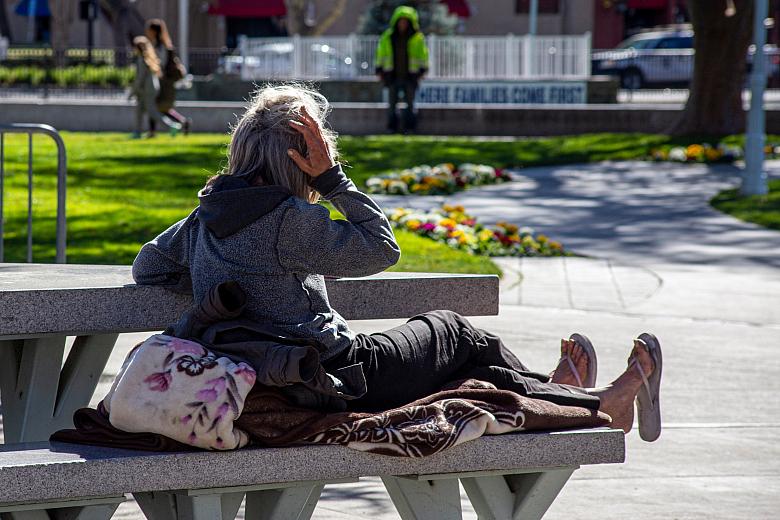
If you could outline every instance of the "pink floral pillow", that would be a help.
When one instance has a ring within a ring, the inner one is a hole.
[[[255,381],[255,371],[245,363],[236,364],[224,357],[217,357],[198,343],[164,335],[154,335],[131,351],[103,402],[112,425],[124,431],[157,433],[187,444],[206,449],[227,450],[245,446],[248,442],[247,434],[232,425],[241,413],[245,399]]]

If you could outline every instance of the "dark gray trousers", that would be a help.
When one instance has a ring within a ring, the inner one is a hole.
[[[413,79],[409,78],[405,80],[395,80],[388,85],[388,99],[389,103],[388,110],[388,129],[395,132],[399,130],[399,119],[396,107],[399,100],[399,92],[403,92],[404,100],[406,103],[406,108],[403,112],[403,122],[402,129],[406,131],[413,131],[416,127],[416,116],[414,112],[414,102],[417,84]]]
[[[347,404],[353,410],[377,411],[397,407],[437,392],[449,382],[472,378],[492,383],[499,389],[510,390],[527,397],[541,399],[561,405],[580,406],[595,410],[599,408],[599,398],[586,394],[579,388],[549,382],[549,376],[530,371],[503,343],[498,336],[474,327],[463,317],[453,312],[440,310],[417,315],[401,326],[384,332],[369,335],[359,334],[348,349],[325,363],[326,370],[362,362],[368,390],[364,396]]]

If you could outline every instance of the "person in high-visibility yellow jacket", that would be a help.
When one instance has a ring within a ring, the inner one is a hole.
[[[403,131],[413,131],[416,126],[416,117],[414,111],[414,98],[419,81],[428,70],[428,50],[424,36],[420,30],[417,11],[413,7],[401,6],[396,8],[391,18],[389,26],[382,34],[379,40],[376,55],[376,73],[387,88],[389,96],[388,129],[394,132],[399,131],[399,119],[395,109],[399,98],[399,91],[403,92],[407,107],[404,112]]]

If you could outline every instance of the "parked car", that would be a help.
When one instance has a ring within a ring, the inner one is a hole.
[[[274,42],[252,47],[245,56],[240,54],[238,50],[233,54],[222,57],[219,64],[219,71],[224,74],[231,74],[240,75],[245,80],[258,80],[292,76],[294,67],[294,44],[290,42]],[[356,66],[367,68],[367,64],[354,64],[352,58],[342,54],[327,44],[315,43],[306,48],[300,57],[300,72],[307,77],[327,77],[350,78],[357,75]]]
[[[592,73],[618,76],[624,89],[637,89],[653,85],[662,86],[685,85],[692,79],[694,61],[693,30],[687,29],[654,30],[637,34],[623,41],[613,50],[599,51],[592,53]],[[775,45],[766,45],[763,50],[769,57],[767,72],[768,77],[776,77],[780,71],[780,53]],[[749,66],[755,49],[752,45],[748,55]]]

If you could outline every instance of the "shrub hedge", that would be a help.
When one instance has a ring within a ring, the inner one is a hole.
[[[38,66],[0,66],[0,86],[31,86],[50,85],[62,87],[80,87],[89,86],[112,87],[128,87],[134,79],[135,70],[133,66],[122,67],[91,65],[76,65],[59,68],[46,68]]]

